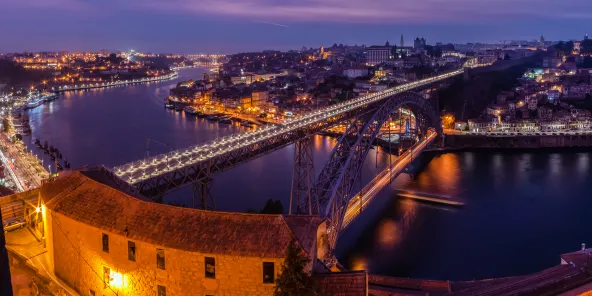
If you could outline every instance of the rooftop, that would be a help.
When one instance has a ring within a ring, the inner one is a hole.
[[[106,177],[97,177],[98,173],[93,173],[91,178],[85,171],[68,171],[61,174],[57,179],[43,185],[38,191],[47,208],[69,218],[110,233],[126,236],[132,239],[170,248],[194,252],[240,256],[275,258],[283,258],[290,241],[294,239],[300,244],[306,253],[313,257],[317,229],[322,220],[319,216],[268,215],[208,211],[171,206],[147,201],[139,199],[111,186],[109,182],[98,182]]]

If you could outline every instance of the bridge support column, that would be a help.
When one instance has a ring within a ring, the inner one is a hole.
[[[203,210],[215,210],[216,206],[214,197],[211,193],[212,181],[214,181],[210,178],[205,178],[193,184],[193,198],[192,202],[193,208],[199,208]],[[208,206],[208,199],[211,202]]]
[[[313,199],[311,192],[313,184],[314,172],[314,165],[312,151],[312,137],[308,137],[296,142],[294,148],[294,162],[292,176],[292,180],[289,210],[289,214],[298,213],[308,214],[319,213],[319,208],[318,201]]]

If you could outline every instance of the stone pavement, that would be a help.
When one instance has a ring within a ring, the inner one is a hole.
[[[5,234],[6,240],[6,247],[10,255],[15,257],[15,261],[25,262],[15,266],[11,266],[11,273],[14,291],[15,295],[29,295],[32,286],[40,291],[46,290],[47,294],[41,293],[41,295],[69,295],[78,296],[79,294],[62,281],[57,278],[54,274],[50,272],[50,259],[48,254],[41,242],[40,243],[27,227],[12,231]]]

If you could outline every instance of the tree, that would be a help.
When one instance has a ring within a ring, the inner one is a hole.
[[[592,57],[588,56],[585,56],[581,65],[581,68],[592,68]]]
[[[393,45],[392,47],[391,45],[391,51],[390,55],[394,58],[392,59],[396,59],[398,56],[397,50],[397,46]]]
[[[9,131],[9,126],[10,124],[8,119],[6,118],[5,117],[2,121],[2,130],[5,134],[6,133]]]
[[[260,212],[262,214],[282,214],[284,213],[284,209],[282,204],[280,200],[277,200],[269,199],[266,203],[264,207]]]
[[[580,49],[580,53],[585,54],[592,54],[592,39],[588,39],[581,42]]]
[[[310,274],[304,270],[310,260],[304,253],[300,246],[293,240],[289,244],[287,251],[287,255],[281,267],[281,275],[276,279],[276,283],[274,291],[274,296],[315,296],[319,295],[318,288],[315,283]]]

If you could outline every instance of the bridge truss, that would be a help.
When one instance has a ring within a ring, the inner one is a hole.
[[[354,119],[377,110],[384,104],[385,100],[418,88],[427,87],[463,73],[463,69],[391,88],[387,90],[351,100],[308,113],[300,117],[289,120],[282,124],[264,126],[251,133],[240,133],[221,138],[211,142],[150,157],[113,168],[114,174],[136,188],[138,192],[148,197],[159,198],[170,192],[211,178],[213,174],[228,170],[240,164],[274,151],[295,142],[302,140],[330,127],[348,120]],[[350,127],[347,133],[355,133],[356,129],[363,127]],[[350,143],[341,143],[348,146]]]
[[[410,108],[416,116],[416,132],[426,133],[428,128],[432,128],[441,135],[441,124],[437,109],[430,101],[415,93],[407,92],[391,97],[383,102],[379,107],[367,113],[360,113],[352,122],[341,137],[338,142],[312,188],[312,200],[318,203],[318,207],[310,208],[310,202],[302,201],[299,208],[306,212],[318,213],[327,219],[327,232],[328,240],[331,250],[335,246],[348,204],[355,194],[354,185],[359,177],[365,160],[384,124],[390,117],[394,113],[403,106]]]

